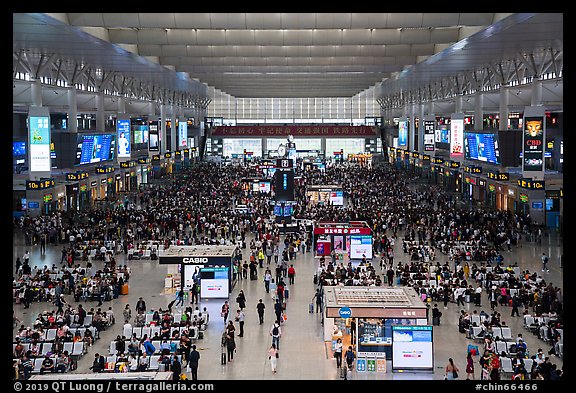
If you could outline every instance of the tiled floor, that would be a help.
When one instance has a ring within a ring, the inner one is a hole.
[[[320,314],[308,314],[308,306],[316,290],[312,278],[317,265],[312,253],[298,255],[293,262],[296,269],[296,284],[289,286],[290,296],[287,302],[287,320],[283,327],[277,373],[273,375],[267,357],[267,351],[271,343],[269,332],[274,319],[272,295],[266,294],[262,280],[263,269],[259,269],[260,281],[240,280],[229,297],[232,306],[230,316],[236,311],[234,300],[239,290],[243,289],[247,299],[245,336],[237,339],[237,350],[232,363],[220,366],[220,337],[224,327],[219,311],[224,299],[200,301],[200,308],[207,307],[210,314],[210,322],[204,339],[196,342],[201,355],[198,378],[206,380],[225,379],[252,379],[331,380],[338,379],[336,363],[323,341]],[[112,306],[117,319],[116,325],[101,333],[101,338],[79,362],[78,373],[87,373],[95,352],[107,354],[110,342],[121,332],[121,314],[128,302],[134,310],[138,297],[143,296],[149,308],[165,307],[173,299],[173,295],[164,294],[164,277],[167,271],[166,265],[159,265],[157,261],[129,261],[121,254],[116,257],[119,264],[127,264],[132,270],[129,294],[111,302],[105,302],[103,307]],[[462,370],[465,365],[466,349],[469,342],[463,334],[458,333],[457,322],[460,308],[451,302],[447,310],[443,310],[442,325],[434,328],[434,354],[435,368],[433,373],[355,373],[354,379],[417,379],[438,380],[443,379],[443,368],[451,356]],[[558,261],[563,248],[557,237],[544,238],[542,245],[527,243],[509,253],[505,252],[505,262],[517,262],[522,269],[535,270],[547,280],[563,288],[563,273]],[[48,245],[46,255],[40,256],[39,247],[25,247],[21,236],[15,234],[14,257],[22,256],[26,249],[30,249],[32,266],[60,264],[60,247]],[[549,346],[522,328],[522,317],[511,318],[507,308],[497,307],[512,330],[513,336],[523,333],[530,351],[534,352],[541,347],[547,353]],[[48,303],[35,303],[26,311],[23,306],[14,304],[17,316],[27,325],[31,325],[38,312],[52,308]],[[259,325],[255,305],[261,297],[266,305],[265,324]],[[549,272],[540,272],[541,265],[539,257],[545,251],[550,257]],[[395,260],[405,262],[409,259],[402,253],[401,242],[396,242]],[[563,363],[561,358],[552,357],[551,361],[561,367]],[[443,263],[447,257],[440,253],[437,259]],[[467,303],[465,310],[472,310],[477,307]],[[483,301],[483,309],[490,312],[487,302]],[[67,295],[67,301],[75,305],[73,298]],[[86,307],[94,307],[98,303],[92,302]],[[475,378],[479,378],[477,366]]]

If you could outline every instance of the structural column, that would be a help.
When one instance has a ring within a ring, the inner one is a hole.
[[[424,152],[424,123],[425,105],[422,101],[418,105],[419,129],[417,150],[420,152]]]
[[[117,105],[117,113],[121,114],[125,114],[126,112],[126,101],[125,97],[119,97]]]
[[[105,131],[105,123],[104,100],[104,95],[102,91],[101,91],[96,94],[96,127],[97,131]]]
[[[408,147],[410,151],[414,151],[415,149],[415,135],[416,131],[415,122],[415,115],[414,104],[410,104],[409,109],[409,134]]]
[[[171,108],[172,109],[171,124],[171,133],[170,131],[171,138],[170,151],[174,152],[175,151],[177,150],[177,124],[176,126],[177,118],[177,113],[176,115],[177,106],[173,104]]]
[[[463,113],[462,107],[463,105],[463,95],[461,94],[457,94],[455,98],[455,109],[454,113]]]
[[[77,93],[76,89],[74,85],[69,85],[67,89],[68,108],[67,131],[73,133],[77,133],[78,129],[77,112]]]
[[[508,86],[502,85],[500,88],[499,112],[499,130],[508,130],[508,117],[509,111],[508,107],[509,101],[509,91]]]
[[[42,89],[41,80],[39,79],[31,79],[31,96],[32,106],[36,106],[41,107],[42,105]]]
[[[160,127],[159,129],[161,142],[160,151],[162,154],[166,152],[166,142],[167,138],[166,133],[166,105],[161,103],[160,108]]]
[[[539,76],[534,76],[533,79],[531,86],[532,90],[531,101],[531,106],[537,106],[542,105],[542,81]]]
[[[483,130],[483,100],[484,96],[482,92],[478,90],[475,94],[474,113],[474,130],[478,130],[479,131]]]

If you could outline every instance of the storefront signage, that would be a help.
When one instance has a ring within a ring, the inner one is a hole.
[[[346,235],[351,234],[364,234],[368,235],[372,234],[371,228],[325,228],[322,227],[318,228],[314,228],[314,235],[333,234],[342,234]]]
[[[524,193],[520,193],[519,196],[520,201],[524,203],[527,203],[529,199],[528,195]]]
[[[546,190],[545,192],[546,198],[557,199],[561,198],[561,194],[562,190],[561,189],[559,190]]]
[[[95,173],[98,174],[102,174],[113,173],[114,171],[114,167],[108,166],[100,166],[95,168]]]
[[[39,208],[39,202],[31,201],[29,201],[28,204],[28,208],[31,209],[35,209]]]
[[[121,179],[121,175],[119,174],[118,173],[115,177],[116,180],[120,180]]]
[[[522,160],[523,166],[523,172],[538,172],[543,171],[544,155],[544,118],[541,116],[533,116],[524,118],[523,149],[523,156]]]
[[[107,178],[107,182],[110,184],[112,184],[114,182],[114,178],[110,177],[111,178]]]
[[[191,147],[191,152],[196,152],[197,151],[197,147]]]
[[[526,179],[518,179],[517,183],[519,187],[527,189],[539,189],[544,190],[545,188],[545,181]]]
[[[92,181],[91,183],[91,187],[96,187],[97,185],[97,181]]]
[[[107,180],[108,179],[104,178],[100,180],[101,185],[102,184],[106,184]]]
[[[441,158],[433,158],[432,161],[434,164],[438,164],[440,165],[444,164],[444,160]]]
[[[69,181],[76,181],[85,179],[89,177],[89,176],[88,172],[76,172],[74,173],[66,173],[66,180]]]
[[[59,199],[65,196],[65,192],[58,192],[57,195],[57,199]]]
[[[341,307],[339,310],[339,314],[341,318],[351,318],[352,316],[352,310],[348,307]]]
[[[499,174],[498,172],[497,180],[504,181],[508,181],[509,179],[509,173],[505,172],[504,173],[500,172]]]
[[[284,136],[293,135],[294,137],[323,136],[374,136],[376,133],[376,127],[370,126],[303,126],[215,126],[212,131],[212,136],[230,136],[234,137],[245,136],[259,136],[263,137],[270,136]]]
[[[427,161],[430,162],[431,158],[431,156],[426,154],[422,154],[422,157],[423,161]]]
[[[153,155],[152,158],[152,162],[159,162],[160,160],[160,155]]]
[[[29,190],[37,190],[46,189],[54,186],[55,184],[54,179],[47,179],[43,180],[27,180],[26,183],[26,189]]]
[[[418,152],[412,152],[411,154],[412,158],[421,158],[418,156],[420,156]]]
[[[231,262],[231,257],[206,257],[184,256],[159,256],[159,264],[175,264],[198,265],[206,265],[204,264],[229,266]]]
[[[489,191],[491,192],[495,192],[496,188],[497,187],[493,184],[489,184],[488,187]]]
[[[48,203],[52,201],[53,199],[53,195],[51,194],[45,194],[43,197],[43,199],[44,203]]]
[[[171,152],[167,152],[164,154],[164,158],[170,158],[172,157],[172,153]]]
[[[79,191],[82,192],[86,192],[87,190],[87,184],[81,184],[79,187]]]
[[[452,169],[458,168],[460,167],[460,163],[455,161],[447,160],[445,161],[444,162],[444,166],[448,168],[454,168]]]
[[[182,156],[182,152],[180,151],[176,151],[174,152],[175,154],[175,158],[178,159],[180,158],[180,160]]]

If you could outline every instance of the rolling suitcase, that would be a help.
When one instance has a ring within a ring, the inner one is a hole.
[[[309,303],[309,309],[308,307],[309,313],[314,313],[314,305],[313,303]]]
[[[289,298],[289,291],[287,287],[284,291],[284,298],[287,299]]]
[[[227,356],[226,352],[222,352],[221,355],[221,365],[226,365],[227,360]]]

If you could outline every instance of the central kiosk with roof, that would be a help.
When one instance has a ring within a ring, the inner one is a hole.
[[[227,298],[231,292],[234,285],[233,274],[233,262],[237,247],[226,245],[206,245],[178,246],[172,245],[167,249],[165,249],[159,257],[159,264],[174,265],[174,269],[169,269],[168,273],[175,277],[180,276],[180,290],[190,290],[194,282],[200,285],[200,298]]]
[[[373,287],[355,286],[351,287],[333,286],[324,286],[324,340],[333,353],[337,339],[341,337],[344,350],[351,344],[357,353],[357,371],[386,371],[385,360],[392,360],[392,370],[421,371],[433,372],[432,326],[428,326],[427,307],[412,287]]]

